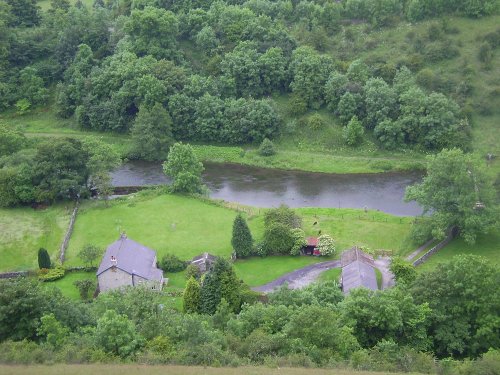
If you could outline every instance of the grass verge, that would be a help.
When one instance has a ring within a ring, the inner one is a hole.
[[[63,375],[70,374],[77,375],[96,374],[119,375],[127,374],[130,375],[140,375],[146,373],[152,375],[168,374],[169,375],[196,375],[200,374],[213,375],[307,375],[381,375],[384,373],[347,370],[318,369],[298,368],[277,368],[255,367],[220,368],[185,366],[157,366],[133,364],[125,365],[94,365],[63,365],[41,366],[16,366],[0,365],[0,373],[7,375],[22,375],[26,374],[51,375]],[[390,373],[394,375],[402,375],[402,373]]]

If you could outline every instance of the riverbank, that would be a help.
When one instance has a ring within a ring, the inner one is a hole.
[[[420,160],[413,155],[409,157],[367,156],[346,156],[325,152],[295,151],[278,148],[276,155],[265,157],[259,155],[257,148],[229,146],[193,145],[195,152],[199,159],[205,162],[230,163],[273,169],[288,170],[294,170],[334,174],[372,174],[393,171],[420,171],[425,170],[425,163],[423,158],[420,154]]]

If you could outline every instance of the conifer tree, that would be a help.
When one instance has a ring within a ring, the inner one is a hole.
[[[51,266],[51,262],[50,257],[46,249],[42,248],[41,247],[38,251],[38,264],[40,269],[49,269]]]
[[[188,281],[184,290],[183,297],[183,311],[186,313],[195,313],[199,311],[200,297],[200,285],[195,278],[191,277]]]
[[[249,228],[245,220],[240,213],[235,218],[233,225],[232,238],[231,243],[237,257],[240,258],[250,256],[252,252],[253,243],[253,239]]]
[[[200,300],[200,311],[201,313],[213,315],[216,311],[217,307],[220,303],[223,297],[228,303],[233,312],[239,312],[241,306],[240,283],[231,265],[228,261],[218,257],[212,268],[205,276],[201,285]]]

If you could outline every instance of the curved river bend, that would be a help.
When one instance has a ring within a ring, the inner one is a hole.
[[[422,210],[415,202],[405,203],[403,199],[405,187],[420,181],[422,177],[422,173],[396,173],[339,175],[269,169],[229,164],[205,163],[203,180],[210,190],[210,197],[257,207],[275,207],[285,203],[291,207],[322,207],[363,208],[374,209],[400,216],[410,216],[422,214]],[[169,183],[170,179],[163,174],[161,164],[135,161],[126,163],[112,173],[113,186],[137,186]]]

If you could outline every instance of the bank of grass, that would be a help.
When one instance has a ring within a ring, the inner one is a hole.
[[[318,278],[318,281],[322,282],[329,281],[335,281],[339,283],[340,281],[341,272],[341,268],[333,268],[323,272],[322,272]]]
[[[128,135],[112,133],[105,133],[93,131],[87,131],[81,130],[73,119],[62,119],[55,114],[54,107],[50,107],[37,108],[27,114],[19,115],[14,112],[5,112],[0,114],[0,124],[5,124],[16,128],[25,133],[26,136],[30,138],[41,139],[63,137],[67,137],[80,139],[91,137],[96,137],[113,146],[122,156],[126,156],[130,148],[130,138]]]
[[[38,268],[37,257],[38,249],[42,247],[47,249],[53,262],[57,261],[59,247],[61,243],[68,225],[72,206],[71,203],[66,203],[49,207],[45,209],[20,208],[12,209],[0,209],[0,272],[5,271],[10,271],[32,269]]]
[[[76,300],[80,300],[80,295],[78,290],[74,284],[75,281],[82,280],[91,280],[96,281],[96,272],[81,272],[71,272],[67,273],[64,277],[58,280],[51,282],[45,282],[43,285],[47,288],[59,288],[64,296]]]
[[[4,375],[29,375],[33,374],[42,375],[64,375],[68,374],[77,375],[97,374],[118,375],[141,375],[146,373],[150,375],[198,375],[202,374],[207,375],[382,375],[385,373],[377,372],[358,371],[350,370],[322,369],[278,367],[280,368],[256,367],[251,366],[229,368],[219,367],[215,368],[209,367],[185,366],[156,366],[136,364],[121,365],[113,364],[71,365],[62,365],[61,364],[48,366],[20,366],[0,365],[0,373]],[[402,375],[402,373],[390,372],[394,375]],[[404,373],[408,375],[412,374]]]
[[[469,245],[461,238],[455,238],[452,242],[435,254],[430,257],[426,262],[418,266],[417,269],[420,272],[425,272],[436,268],[439,263],[447,262],[457,255],[471,254],[483,256],[488,259],[491,264],[500,265],[500,229],[498,229],[487,235],[479,235],[474,245]]]
[[[265,168],[272,168],[288,170],[297,170],[326,173],[344,174],[353,173],[380,173],[390,171],[420,170],[424,168],[423,159],[412,159],[408,157],[403,158],[384,156],[379,157],[359,155],[353,152],[353,156],[341,155],[326,151],[320,152],[314,152],[312,146],[309,151],[305,150],[301,151],[295,147],[285,148],[278,147],[277,155],[266,157],[260,156],[255,146],[240,147],[228,146],[194,145],[195,153],[203,161],[235,163]]]

